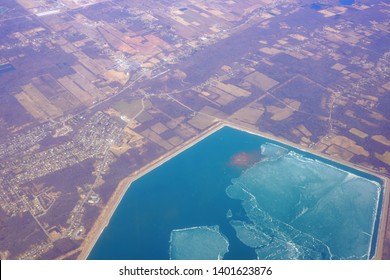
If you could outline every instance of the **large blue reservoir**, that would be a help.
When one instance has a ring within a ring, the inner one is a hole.
[[[265,138],[228,127],[224,127],[132,183],[89,256],[89,259],[299,259],[370,259],[375,252],[377,234],[383,191],[382,181],[377,177]]]

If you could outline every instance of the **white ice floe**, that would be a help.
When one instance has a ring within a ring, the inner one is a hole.
[[[224,255],[228,252],[229,243],[226,237],[220,233],[218,226],[200,226],[198,227],[194,227],[174,230],[171,232],[170,245],[170,259],[175,260],[212,260],[223,259]]]

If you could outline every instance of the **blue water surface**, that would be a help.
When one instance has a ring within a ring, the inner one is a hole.
[[[88,259],[169,259],[169,242],[172,229],[219,225],[220,229],[229,239],[229,252],[225,255],[225,259],[251,259],[256,258],[254,252],[242,245],[240,241],[235,237],[235,233],[225,216],[229,209],[235,209],[236,215],[245,214],[238,200],[232,200],[225,193],[225,189],[230,183],[232,178],[238,177],[242,170],[230,164],[231,158],[236,154],[243,151],[252,152],[258,151],[264,139],[251,134],[225,127],[195,145],[133,183],[122,200],[110,221],[109,226],[104,230]]]

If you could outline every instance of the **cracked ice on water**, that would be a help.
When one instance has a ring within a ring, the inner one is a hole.
[[[366,179],[316,160],[311,159],[273,144],[265,144],[261,147],[263,159],[242,173],[240,177],[232,180],[232,184],[226,190],[228,196],[234,199],[240,199],[248,219],[244,221],[235,219],[230,222],[236,232],[237,237],[246,245],[254,249],[259,259],[367,259],[370,254],[371,246],[381,187],[378,183]]]

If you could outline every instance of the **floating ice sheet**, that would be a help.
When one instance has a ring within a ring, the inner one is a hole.
[[[283,156],[289,152],[287,149],[274,144],[268,143],[261,146],[261,155],[269,159],[274,160],[282,156]]]
[[[226,237],[221,234],[218,226],[202,226],[196,227],[174,230],[171,232],[170,247],[170,258],[174,260],[210,260],[223,259],[224,255],[228,252],[229,243]]]
[[[226,218],[230,219],[231,217],[232,219],[233,214],[231,209],[229,209],[226,214]]]
[[[262,160],[248,169],[238,178],[234,179],[226,191],[229,197],[241,200],[249,222],[235,220],[230,222],[234,228],[239,239],[248,246],[254,248],[259,259],[367,259],[369,256],[381,188],[379,184],[318,161],[306,158],[294,152],[287,152],[284,148],[273,145],[266,144],[262,146],[262,153],[270,160]]]

